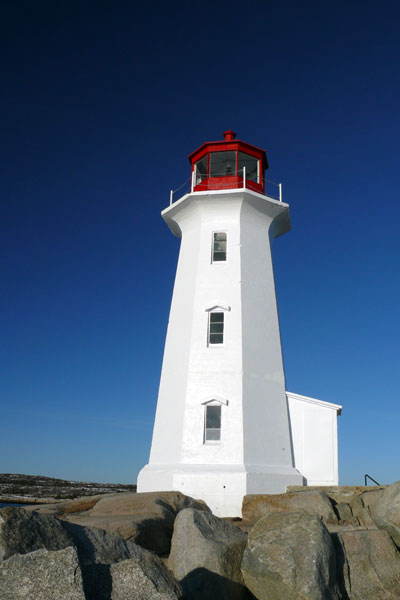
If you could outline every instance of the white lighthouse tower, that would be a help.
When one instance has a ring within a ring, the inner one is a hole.
[[[265,151],[235,138],[235,132],[226,131],[223,141],[205,143],[189,156],[192,168],[192,190],[163,211],[162,216],[174,234],[182,239],[166,340],[157,408],[149,463],[141,471],[138,478],[138,492],[174,490],[205,500],[216,515],[240,516],[243,495],[251,493],[277,493],[285,491],[287,484],[302,485],[305,481],[302,474],[296,469],[285,382],[270,244],[272,240],[290,230],[289,205],[266,195],[264,173],[268,165]],[[313,399],[297,396],[310,404]],[[339,407],[315,401],[325,407]],[[329,482],[334,483],[335,472]]]

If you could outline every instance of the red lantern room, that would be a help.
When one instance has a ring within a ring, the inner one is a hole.
[[[265,194],[265,181],[264,174],[268,166],[267,158],[265,150],[236,139],[236,134],[231,129],[223,133],[225,141],[206,142],[188,156],[192,167],[192,192],[211,190],[245,188]]]

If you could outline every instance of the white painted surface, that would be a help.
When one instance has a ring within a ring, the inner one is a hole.
[[[243,495],[247,493],[282,493],[288,484],[303,484],[303,476],[294,468],[270,245],[270,240],[290,229],[288,205],[248,190],[220,190],[190,193],[163,211],[163,217],[174,233],[182,238],[164,354],[159,394],[149,463],[138,475],[138,491],[158,491],[175,489],[205,500],[216,514],[226,516],[240,516]],[[221,443],[204,443],[204,403],[217,398],[224,398],[222,405]],[[215,306],[222,307],[225,315],[224,344],[207,346],[208,312]],[[215,230],[228,233],[226,262],[211,263],[212,234]]]
[[[337,417],[341,412],[342,406],[325,402],[312,398],[287,392],[295,465],[305,478],[307,485],[338,485],[338,456]]]

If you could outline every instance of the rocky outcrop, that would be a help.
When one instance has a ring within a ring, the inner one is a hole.
[[[180,598],[180,587],[159,557],[132,542],[99,529],[83,527],[75,524],[59,521],[53,515],[41,515],[33,511],[27,511],[22,508],[8,507],[0,510],[0,538],[3,558],[10,557],[11,565],[19,564],[15,557],[20,555],[31,556],[39,548],[44,550],[44,554],[38,557],[46,557],[49,550],[68,548],[77,553],[85,600],[110,600],[113,587],[111,566],[123,561],[130,560],[144,571],[140,577],[149,579],[165,593],[169,592],[171,598]],[[22,594],[24,589],[21,582],[21,592],[17,580],[13,589]],[[31,600],[29,595],[21,597]],[[46,595],[41,600],[47,600]],[[2,564],[8,563],[6,559]],[[8,582],[6,577],[4,585]],[[15,599],[11,596],[8,600]],[[115,600],[119,598],[115,595]]]
[[[153,581],[153,589],[160,590],[164,593],[170,593],[171,598],[180,598],[180,588],[162,561],[158,556],[130,541],[96,528],[83,527],[70,523],[62,523],[71,536],[77,549],[84,580],[84,587],[87,600],[110,600],[111,591],[114,590],[114,582],[112,578],[113,567],[123,561],[130,561],[132,569],[136,571],[136,578]],[[121,579],[118,586],[122,587]],[[115,592],[113,597],[118,600]],[[148,584],[146,588],[152,589]],[[140,576],[138,570],[142,571]]]
[[[400,548],[400,481],[398,481],[386,488],[377,500],[371,507],[371,511],[374,521],[379,528],[387,531],[394,541],[396,545]]]
[[[71,537],[54,517],[27,512],[21,508],[11,507],[7,507],[0,510],[0,560],[4,560],[15,554],[25,554],[42,548],[52,551],[63,549],[73,544]]]
[[[395,600],[400,598],[400,556],[391,538],[385,531],[375,530],[361,530],[357,531],[346,531],[337,534],[336,544],[338,561],[338,581],[344,598],[351,600]]]
[[[178,514],[175,523],[168,565],[176,577],[181,583],[184,594],[185,600],[197,599],[218,600],[243,600],[249,598],[241,572],[241,562],[247,539],[247,535],[239,529],[208,512],[191,509],[185,509]]]
[[[63,522],[63,526],[69,534],[77,550],[84,581],[84,588],[87,600],[109,600],[113,585],[111,573],[111,566],[127,559],[133,559],[140,563],[153,567],[153,571],[159,570],[164,574],[167,570],[161,560],[156,556],[133,543],[122,538],[111,534],[103,530],[81,526]]]
[[[372,488],[367,486],[314,486],[308,487],[292,486],[288,486],[288,492],[297,494],[297,495],[316,491],[323,492],[327,497],[331,503],[334,510],[337,514],[339,526],[356,527],[375,528],[376,526],[372,516],[372,511],[382,495],[386,486],[377,486]],[[330,530],[334,529],[334,523],[326,523]]]
[[[59,519],[84,526],[99,528],[133,542],[162,556],[169,553],[175,518],[180,511],[186,508],[193,508],[209,512],[207,505],[203,502],[184,495],[179,492],[138,493],[112,494],[104,496],[99,496],[94,499],[87,498],[66,503],[36,507],[32,509],[42,514],[55,514]],[[32,506],[25,509],[31,510]]]
[[[86,600],[83,590],[82,577],[75,548],[69,547],[62,550],[52,551],[41,549],[23,555],[17,554],[0,563],[0,600]]]
[[[136,491],[136,485],[110,484],[71,481],[41,476],[36,476],[16,474],[0,474],[0,501],[5,502],[31,502],[36,503],[38,499],[46,500],[65,499],[109,493],[124,492],[131,492]]]
[[[300,512],[321,518],[325,524],[337,524],[338,520],[331,502],[325,493],[319,490],[299,493],[273,494],[253,494],[244,496],[242,508],[243,521],[253,524],[263,517],[278,512]]]
[[[148,560],[148,554],[140,558],[134,558],[111,565],[110,571],[112,582],[112,587],[111,600],[178,600],[182,598],[181,589],[179,585],[167,569],[160,569],[158,565]]]
[[[336,566],[334,549],[329,532],[318,517],[304,513],[290,513],[276,512],[260,519],[249,533],[248,544],[243,556],[242,571],[245,583],[258,600],[335,600],[339,598],[336,580]]]
[[[205,504],[176,492],[98,495],[34,507],[0,509],[0,600],[131,600],[137,599],[192,600],[244,600],[248,598],[275,600],[393,600],[400,597],[400,554],[397,546],[400,540],[400,482],[386,488],[338,487],[292,490],[289,494],[246,496],[244,500],[244,519],[219,519],[212,515]],[[168,563],[174,573],[165,566],[173,531],[172,544]],[[163,561],[156,553],[165,555]]]

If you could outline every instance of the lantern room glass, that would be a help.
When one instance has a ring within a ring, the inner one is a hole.
[[[259,161],[258,159],[248,154],[239,151],[238,162],[238,175],[243,177],[243,169],[245,166],[246,172],[246,179],[259,183],[259,166],[258,168]]]
[[[195,185],[197,185],[207,178],[207,167],[208,157],[206,154],[204,157],[195,163],[196,182]]]
[[[215,177],[236,176],[236,161],[237,153],[234,151],[221,151],[217,152],[210,152],[210,177]]]
[[[250,189],[258,190],[260,184],[263,190],[262,167],[262,162],[260,157],[237,149],[238,150],[217,150],[206,153],[203,157],[194,163],[194,173],[193,186],[200,186],[200,189],[223,189],[227,187],[241,187],[241,183],[245,188],[247,184],[243,181],[244,169],[246,181],[249,182]],[[251,187],[255,183],[257,187]],[[223,181],[226,177],[226,183]]]

